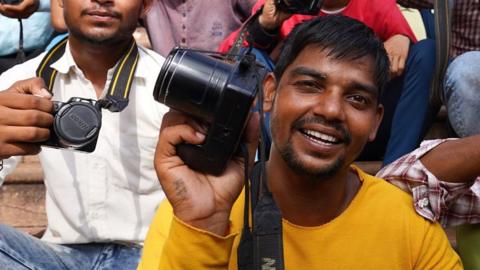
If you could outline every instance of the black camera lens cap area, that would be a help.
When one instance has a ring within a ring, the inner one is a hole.
[[[73,102],[62,107],[55,118],[54,129],[57,135],[64,143],[74,145],[83,145],[95,138],[100,129],[101,123],[101,114],[92,104],[81,102]]]

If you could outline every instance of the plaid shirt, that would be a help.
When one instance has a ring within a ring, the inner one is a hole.
[[[452,13],[452,47],[450,53],[450,57],[455,57],[465,52],[472,51],[480,51],[480,0],[455,0]],[[397,2],[403,6],[417,8],[433,8],[433,0],[397,0]]]
[[[414,205],[417,213],[426,218],[433,221],[438,221],[445,227],[458,225],[468,223],[480,223],[480,176],[472,183],[452,183],[440,181],[429,171],[424,166],[421,162],[420,158],[435,147],[448,139],[424,141],[419,148],[412,152],[404,156],[380,170],[376,176],[386,180],[413,195]]]

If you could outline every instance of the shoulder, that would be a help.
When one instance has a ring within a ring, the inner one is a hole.
[[[0,90],[4,90],[9,87],[14,83],[18,81],[31,78],[36,76],[36,70],[41,61],[46,53],[43,53],[38,56],[23,63],[15,66],[4,72],[0,76]]]
[[[165,58],[159,54],[152,50],[151,50],[139,45],[138,48],[139,53],[139,57],[137,69],[142,72],[144,72],[156,78],[165,60]]]

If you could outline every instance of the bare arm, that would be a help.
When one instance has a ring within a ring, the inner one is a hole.
[[[434,174],[437,178],[447,182],[470,182],[480,175],[480,135],[454,140],[445,142],[436,147],[423,156],[420,160],[428,170]]]
[[[58,0],[50,0],[51,12],[51,22],[54,29],[58,32],[67,32],[67,28],[64,20],[63,9],[60,4]]]

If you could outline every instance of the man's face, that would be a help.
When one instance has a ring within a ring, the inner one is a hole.
[[[327,56],[328,51],[319,49],[313,46],[307,46],[287,68],[278,84],[273,75],[269,75],[264,82],[265,100],[264,109],[271,112],[272,155],[279,155],[294,172],[301,174],[316,177],[329,177],[336,173],[339,169],[348,167],[357,157],[366,143],[374,139],[383,114],[383,109],[378,103],[378,90],[375,84],[373,69],[373,61],[369,58],[363,58],[355,60],[336,60]]]
[[[142,0],[62,0],[64,12],[65,21],[69,30],[71,35],[81,40],[96,44],[115,44],[119,41],[128,40],[132,38],[132,34],[136,27],[138,19],[142,11]]]

